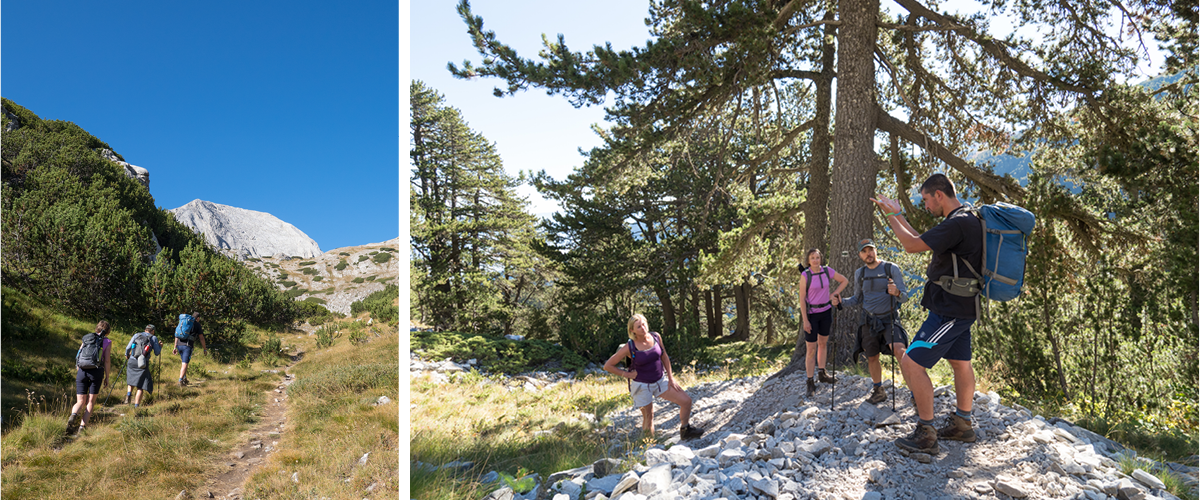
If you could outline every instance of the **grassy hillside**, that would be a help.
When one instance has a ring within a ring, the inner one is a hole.
[[[238,350],[194,355],[188,371],[193,384],[185,389],[173,384],[180,360],[164,348],[160,375],[152,403],[137,409],[120,403],[125,375],[118,362],[114,367],[118,388],[95,408],[91,425],[77,437],[64,438],[65,422],[73,397],[73,357],[80,338],[95,323],[55,312],[18,292],[3,289],[4,432],[0,441],[0,463],[5,473],[0,495],[6,498],[174,498],[181,490],[202,491],[208,480],[226,470],[229,454],[263,418],[264,408],[286,378],[282,367],[300,357],[291,368],[296,378],[289,388],[290,399],[284,436],[274,451],[247,481],[244,490],[265,498],[333,498],[394,497],[397,489],[397,336],[381,324],[372,329],[364,318],[327,325],[348,332],[326,348],[317,348],[315,335],[247,328]],[[128,341],[132,328],[116,327],[111,335],[118,353]],[[282,469],[309,479],[299,485],[277,474]],[[387,404],[372,405],[383,394],[393,401]],[[365,466],[355,465],[364,453],[371,453]],[[26,390],[34,391],[33,404],[27,405]],[[78,471],[87,471],[85,479],[75,480]],[[71,374],[69,386],[60,373]],[[373,494],[363,492],[374,483]]]

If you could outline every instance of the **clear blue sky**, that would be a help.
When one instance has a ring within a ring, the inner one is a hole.
[[[399,117],[404,115],[399,92],[400,12],[396,2],[172,2],[16,1],[3,4],[0,65],[3,77],[0,94],[43,118],[72,121],[108,144],[128,162],[150,170],[150,190],[160,208],[174,209],[196,199],[270,213],[306,232],[323,250],[383,241],[399,236]]]

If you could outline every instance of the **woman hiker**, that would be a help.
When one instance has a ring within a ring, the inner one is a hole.
[[[109,325],[108,321],[99,321],[94,332],[86,334],[77,355],[76,388],[77,401],[72,407],[66,430],[68,434],[81,432],[88,423],[99,391],[107,380],[106,375],[111,371],[110,354],[112,341],[108,339]],[[86,407],[86,411],[80,419],[80,410]]]
[[[127,392],[124,403],[129,404],[132,396],[134,408],[139,407],[144,393],[153,393],[153,379],[150,369],[150,358],[152,353],[156,355],[161,355],[162,345],[154,334],[155,326],[151,324],[146,326],[144,331],[134,335],[125,351],[127,376]],[[135,397],[131,392],[136,388],[138,390]]]
[[[669,358],[658,333],[649,331],[646,318],[640,314],[635,314],[630,319],[627,326],[630,341],[620,347],[616,353],[605,362],[604,369],[609,372],[631,380],[630,389],[634,406],[641,409],[644,435],[653,436],[654,432],[653,415],[653,398],[657,395],[680,406],[680,437],[686,439],[698,437],[703,434],[703,429],[690,425],[689,420],[692,403],[690,396],[678,385],[673,377]],[[616,364],[626,357],[631,357],[630,370],[617,369]]]
[[[827,374],[825,370],[828,340],[834,312],[833,308],[840,300],[840,294],[848,284],[848,279],[829,266],[822,266],[822,256],[820,251],[814,248],[807,251],[805,261],[809,267],[801,274],[800,285],[800,306],[803,328],[806,344],[806,396],[811,398],[816,389],[816,380],[826,383],[834,383],[835,379]],[[831,292],[831,285],[835,280],[838,284],[837,289]],[[818,373],[813,373],[816,366]]]

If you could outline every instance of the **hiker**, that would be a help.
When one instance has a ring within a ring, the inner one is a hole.
[[[150,371],[150,354],[161,355],[162,345],[154,334],[156,327],[152,324],[148,324],[143,331],[134,335],[125,351],[127,372],[127,392],[125,397],[124,404],[130,403],[133,390],[137,388],[137,393],[132,399],[134,407],[139,407],[143,397],[143,393],[153,393],[153,378]]]
[[[939,438],[973,443],[976,438],[971,419],[975,382],[971,359],[971,326],[977,318],[977,285],[974,294],[960,286],[968,280],[942,280],[943,276],[954,276],[957,268],[969,263],[973,269],[982,269],[982,230],[980,222],[957,197],[953,183],[943,174],[938,173],[929,177],[919,189],[926,209],[935,216],[945,217],[943,221],[920,236],[902,216],[900,202],[881,196],[872,200],[884,211],[890,225],[906,252],[915,253],[928,251],[932,253],[921,303],[929,312],[928,318],[919,329],[901,362],[902,372],[912,393],[918,416],[918,423],[912,435],[896,439],[895,444],[903,449],[937,454]],[[952,367],[958,410],[947,417],[947,425],[938,430],[934,428],[933,386],[927,372],[943,357]]]
[[[843,301],[846,306],[862,305],[862,313],[860,322],[861,348],[867,357],[869,373],[873,382],[873,389],[866,402],[877,404],[888,399],[882,388],[882,369],[880,361],[880,352],[885,352],[899,359],[903,358],[908,341],[907,334],[898,319],[896,308],[907,300],[907,288],[901,270],[893,263],[877,258],[876,247],[871,239],[863,239],[858,244],[858,255],[865,265],[854,272],[855,293]]]
[[[97,324],[94,332],[84,335],[82,345],[77,353],[76,392],[77,401],[73,406],[68,420],[66,432],[70,434],[82,432],[88,423],[100,388],[107,382],[107,376],[111,368],[110,352],[112,341],[107,338],[109,331],[109,322],[102,320]],[[86,410],[80,419],[80,410],[86,406]]]
[[[646,318],[640,314],[635,314],[629,319],[627,327],[630,341],[620,347],[615,354],[606,361],[604,370],[630,380],[630,390],[634,406],[641,409],[643,420],[643,434],[654,436],[653,411],[653,397],[659,396],[666,400],[677,404],[680,408],[680,437],[687,439],[698,437],[703,434],[703,429],[690,425],[689,420],[693,400],[676,382],[673,376],[669,357],[658,333],[649,331]],[[627,357],[632,358],[628,370],[618,369],[616,364]]]
[[[186,387],[189,383],[186,374],[194,346],[195,340],[199,339],[202,349],[207,352],[206,343],[200,323],[200,316],[197,311],[190,315],[182,313],[179,317],[179,323],[176,329],[174,343],[173,354],[179,354],[182,362],[178,382],[180,387]]]
[[[848,279],[829,266],[822,266],[822,256],[820,251],[814,248],[807,251],[805,261],[809,267],[801,273],[800,284],[800,307],[803,330],[807,347],[806,351],[807,397],[812,397],[816,389],[816,381],[832,384],[837,381],[826,373],[827,348],[834,312],[832,308],[840,303],[840,294],[848,284]],[[831,292],[831,285],[835,280],[838,284],[837,289]]]

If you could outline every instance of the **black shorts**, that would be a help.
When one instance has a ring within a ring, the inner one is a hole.
[[[886,342],[885,339],[892,333],[891,345],[897,343],[908,346],[908,337],[906,332],[902,326],[898,321],[893,324],[890,318],[882,319],[882,320],[872,328],[873,321],[868,320],[867,324],[861,326],[862,343],[861,345],[865,355],[869,358],[881,354],[881,342]],[[882,325],[882,330],[877,329]]]
[[[811,326],[811,332],[803,332],[803,327],[801,324],[801,331],[805,336],[805,342],[814,343],[818,341],[818,335],[828,337],[832,326],[833,308],[817,313],[811,313],[807,315]]]
[[[104,377],[104,368],[83,369],[77,368],[76,383],[76,395],[89,394],[98,394]]]

